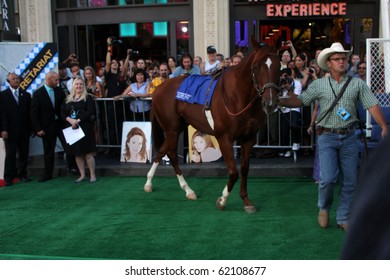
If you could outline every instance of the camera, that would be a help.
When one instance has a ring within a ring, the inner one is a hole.
[[[281,85],[290,84],[292,83],[292,78],[283,76],[280,78],[280,83]]]
[[[137,50],[129,49],[127,51],[127,56],[130,56],[128,57],[133,56],[137,56],[141,53]]]
[[[283,44],[285,46],[287,46],[289,43],[290,42],[284,41]]]
[[[309,73],[312,74],[316,73],[315,72],[315,69],[311,67],[309,69]]]
[[[123,43],[123,41],[119,39],[118,40],[115,36],[111,36],[109,37],[111,40],[111,44],[114,45],[119,45]]]

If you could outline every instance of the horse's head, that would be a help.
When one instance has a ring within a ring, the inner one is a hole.
[[[261,46],[252,37],[252,43],[255,49],[255,52],[251,68],[254,87],[262,100],[262,105],[264,110],[267,114],[273,112],[277,106],[279,101],[280,89],[278,85],[280,77],[280,63],[279,58],[275,49],[268,45]]]

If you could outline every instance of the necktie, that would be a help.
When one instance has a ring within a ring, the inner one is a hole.
[[[19,103],[19,93],[17,89],[14,91],[14,97],[17,103],[18,105]]]
[[[54,91],[55,90],[51,89],[49,91],[49,96],[51,100],[51,102],[54,108],[55,105],[55,102]]]

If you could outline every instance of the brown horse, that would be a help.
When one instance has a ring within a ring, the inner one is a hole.
[[[168,156],[177,176],[180,186],[186,193],[186,197],[191,200],[197,199],[196,195],[186,182],[179,167],[177,153],[179,134],[188,123],[196,129],[210,135],[214,135],[218,141],[222,155],[228,170],[229,178],[221,196],[217,201],[217,207],[222,210],[226,207],[228,197],[239,177],[233,153],[233,144],[237,139],[241,144],[241,175],[240,196],[244,202],[244,208],[247,213],[256,213],[256,208],[248,198],[247,187],[247,177],[249,169],[249,161],[250,153],[255,142],[255,137],[259,127],[264,124],[266,113],[273,112],[278,103],[280,91],[278,85],[280,64],[278,55],[273,47],[267,45],[261,46],[253,39],[254,50],[239,64],[223,71],[214,92],[210,106],[210,110],[214,123],[214,127],[209,123],[205,115],[205,106],[197,104],[192,104],[180,101],[175,98],[179,86],[185,77],[173,78],[160,85],[153,94],[153,100],[151,118],[154,143],[158,152],[155,160],[147,176],[147,181],[144,187],[145,192],[152,192],[152,180],[158,165],[165,154]]]

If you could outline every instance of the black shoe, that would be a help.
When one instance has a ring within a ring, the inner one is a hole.
[[[69,170],[68,170],[71,175],[80,175],[80,171],[79,173],[78,169],[74,168],[69,168]]]
[[[12,181],[9,180],[5,180],[5,186],[12,186],[13,185]]]
[[[20,180],[23,182],[29,182],[32,180],[28,177],[20,177]]]
[[[39,182],[43,182],[53,179],[51,176],[45,176],[41,177],[38,181]]]
[[[78,178],[78,179],[73,182],[75,183],[80,183],[86,180],[85,178]]]

